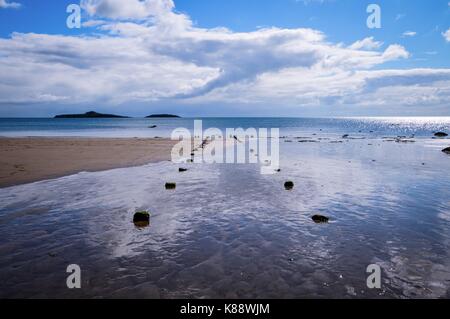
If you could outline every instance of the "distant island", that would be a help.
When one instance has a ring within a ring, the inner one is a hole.
[[[180,118],[180,116],[168,114],[156,114],[148,116],[145,118]]]
[[[130,118],[128,117],[123,116],[108,114],[103,114],[92,111],[84,114],[76,114],[58,115],[54,117],[57,119],[68,119],[87,118]]]

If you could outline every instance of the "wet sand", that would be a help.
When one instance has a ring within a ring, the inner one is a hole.
[[[344,143],[330,143],[341,138],[318,135],[315,143],[282,142],[280,146],[281,172],[274,175],[261,175],[260,165],[182,164],[188,171],[180,173],[178,164],[166,161],[141,166],[77,175],[9,188],[0,189],[0,298],[110,298],[215,299],[358,298],[450,298],[450,183],[448,176],[450,157],[441,151],[446,140],[416,139],[414,143],[389,142],[376,138],[340,140]],[[69,264],[81,265],[82,273],[82,289],[66,289],[66,269]],[[382,267],[382,289],[368,289],[366,268],[374,263]],[[133,222],[134,212],[146,210],[151,214],[150,226],[138,229]],[[331,218],[329,224],[317,224],[311,219],[315,214]],[[176,182],[177,189],[165,190],[166,182]],[[294,182],[294,189],[287,191],[283,185],[289,180]]]
[[[102,138],[0,138],[0,188],[66,176],[84,171],[102,171],[117,168],[137,166],[155,162],[169,160],[172,146],[176,143],[168,139],[132,139]]]

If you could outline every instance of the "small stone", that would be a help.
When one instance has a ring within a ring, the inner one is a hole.
[[[176,189],[176,183],[166,183],[165,186],[166,190],[172,190]]]
[[[329,222],[329,218],[321,215],[314,215],[312,218],[313,221],[318,224],[323,223],[327,223]]]
[[[185,172],[189,170],[185,168],[179,168],[179,172]]]
[[[443,132],[438,132],[433,135],[436,137],[447,137],[448,135],[447,133]]]
[[[288,182],[285,182],[284,186],[286,190],[292,190],[294,187],[294,182],[290,181],[286,181]]]
[[[136,212],[133,219],[133,223],[134,223],[136,227],[140,228],[144,228],[149,226],[150,222],[150,213],[146,211],[142,211],[140,212]]]
[[[152,128],[157,128],[157,125],[151,125],[153,126],[149,126],[149,128],[154,129]]]
[[[450,155],[450,147],[447,148],[442,150],[442,152],[446,153],[446,154]]]
[[[349,138],[349,134],[346,134],[341,137],[344,139],[345,139]]]

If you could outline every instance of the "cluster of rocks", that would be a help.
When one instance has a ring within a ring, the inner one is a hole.
[[[447,133],[443,132],[437,132],[433,135],[437,138],[444,138],[450,136]],[[444,149],[441,151],[446,154],[450,155],[450,147],[448,147]]]

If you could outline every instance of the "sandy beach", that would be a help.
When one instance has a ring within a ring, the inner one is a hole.
[[[99,171],[117,168],[143,165],[149,163],[169,160],[171,149],[175,142],[165,139],[132,139],[102,138],[0,138],[0,188],[22,184],[74,174],[83,171]]]

